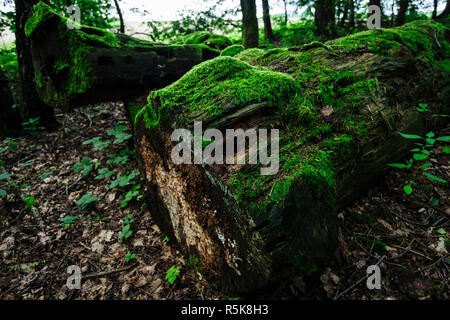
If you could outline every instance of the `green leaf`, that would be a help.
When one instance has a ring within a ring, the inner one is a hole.
[[[405,185],[403,189],[404,189],[405,194],[408,195],[412,194],[413,190],[413,188],[409,185]]]
[[[450,141],[450,136],[443,136],[445,137],[440,137],[435,140],[439,141],[448,142]]]
[[[26,167],[31,166],[34,162],[36,160],[32,159],[24,163],[19,163],[18,166],[21,167]]]
[[[440,178],[431,174],[425,172],[422,174],[429,178],[436,181],[443,183],[446,183],[447,181]]]
[[[437,230],[437,234],[438,233],[442,235],[445,235],[446,233],[446,231],[442,228],[441,228]]]
[[[429,138],[433,138],[435,136],[434,132],[430,132],[425,135]]]
[[[399,133],[401,136],[407,139],[424,139],[420,136],[411,134],[407,134]]]
[[[31,208],[35,206],[35,198],[31,196],[24,198],[24,201],[27,209],[31,210]]]
[[[115,174],[115,171],[111,171],[107,168],[104,168],[98,171],[99,175],[94,178],[97,180],[101,180],[111,176]]]
[[[398,168],[402,169],[407,168],[407,165],[399,163],[394,163],[392,164],[388,164],[388,166],[396,168]]]
[[[86,194],[80,199],[75,203],[79,206],[80,206],[82,210],[83,210],[87,209],[90,205],[98,201],[100,199],[92,196],[92,193],[87,193],[89,194]]]
[[[424,160],[428,158],[428,156],[424,154],[421,154],[417,153],[413,155],[413,158],[418,161]]]
[[[0,197],[6,196],[7,194],[7,192],[5,190],[1,189],[0,190]]]
[[[73,222],[79,219],[79,216],[68,216],[66,217],[58,219],[62,222],[61,226],[64,227],[70,226]]]
[[[446,146],[444,147],[442,148],[444,149],[442,149],[444,153],[449,154],[450,154],[450,147]]]
[[[10,175],[12,174],[7,173],[3,174],[0,174],[0,182],[1,180],[5,180],[13,175]]]

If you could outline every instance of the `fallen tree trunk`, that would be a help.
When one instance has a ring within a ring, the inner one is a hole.
[[[234,58],[220,57],[198,65],[178,81],[161,90],[151,92],[148,105],[136,115],[136,141],[138,158],[147,183],[147,195],[152,215],[165,233],[179,244],[185,254],[199,258],[204,275],[227,291],[248,292],[284,277],[299,273],[310,275],[332,263],[338,235],[337,211],[380,181],[389,163],[401,160],[411,147],[411,142],[400,137],[398,132],[423,134],[429,123],[416,109],[419,103],[428,103],[434,112],[448,113],[450,93],[448,62],[449,45],[445,27],[437,23],[423,21],[397,28],[368,31],[322,44],[314,43],[298,49],[246,50]],[[259,140],[257,165],[248,163],[257,156],[232,147],[227,159],[247,159],[246,164],[224,164],[219,161],[227,152],[222,143],[234,143],[234,137],[225,129],[279,129],[279,140],[274,130],[271,138]],[[200,136],[209,128],[219,129],[196,141],[191,149],[195,121],[201,121]],[[272,149],[272,176],[260,168],[269,165],[263,156],[266,145]],[[279,171],[276,170],[276,144],[279,143]],[[202,156],[204,160],[193,163],[195,155]],[[182,132],[187,144],[180,144]],[[184,128],[188,131],[174,131]]]
[[[38,92],[43,101],[50,105],[67,109],[86,104],[123,99],[141,95],[149,90],[161,88],[178,79],[195,65],[219,55],[220,51],[211,48],[205,45],[158,45],[122,34],[115,34],[101,29],[77,25],[68,19],[57,14],[45,4],[41,2],[34,7],[33,15],[26,23],[26,33],[32,44],[32,54],[35,73],[35,80]]]
[[[9,84],[9,80],[0,68],[0,137],[9,137],[16,136],[22,131],[20,114],[17,109],[13,109],[14,101],[10,89]]]

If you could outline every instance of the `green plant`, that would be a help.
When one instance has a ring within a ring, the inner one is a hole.
[[[121,208],[124,208],[128,206],[129,202],[131,202],[136,196],[139,200],[139,191],[138,191],[141,187],[141,185],[139,184],[137,185],[132,187],[131,190],[126,193],[124,199],[121,204]]]
[[[33,134],[37,133],[37,132],[45,129],[44,127],[40,126],[40,124],[39,117],[35,118],[31,118],[26,122],[22,123],[23,129],[30,132]]]
[[[166,273],[165,279],[171,284],[173,284],[179,275],[180,273],[180,271],[179,271],[181,267],[177,266],[179,267],[172,266]]]
[[[101,141],[101,137],[96,137],[94,138],[83,142],[83,145],[93,144],[93,151],[100,151],[106,148],[111,144],[111,140]]]
[[[75,221],[79,219],[79,216],[68,216],[66,217],[58,219],[61,221],[61,226],[64,227],[70,227]]]
[[[76,202],[76,205],[81,206],[79,207],[83,210],[86,210],[89,206],[98,201],[99,201],[99,198],[95,197],[92,196],[92,193],[87,193],[89,194],[86,194]]]
[[[108,169],[108,168],[104,168],[98,171],[98,175],[94,178],[97,180],[102,180],[115,174],[115,171],[111,170]]]
[[[29,160],[24,163],[19,163],[18,166],[21,167],[26,167],[31,166],[34,162],[35,160],[33,159],[31,159]]]
[[[119,242],[121,242],[124,240],[128,239],[133,233],[133,231],[129,229],[131,229],[131,224],[135,221],[131,218],[133,218],[133,214],[130,214],[123,219],[123,227],[121,232],[119,235]]]
[[[163,244],[166,245],[167,245],[170,240],[169,237],[165,236],[163,240]]]
[[[93,166],[90,159],[87,157],[83,157],[82,161],[75,164],[73,168],[75,173],[77,173],[82,172],[83,176],[88,176],[93,169]]]
[[[110,184],[110,189],[112,189],[118,187],[118,186],[123,187],[130,185],[131,181],[134,180],[135,177],[139,175],[139,172],[133,172],[132,174],[120,176]]]
[[[24,199],[25,205],[28,210],[30,210],[36,205],[35,202],[35,198],[31,196],[29,196]]]
[[[6,138],[3,142],[6,146],[2,148],[0,148],[0,153],[2,153],[9,149],[9,150],[14,151],[16,151],[18,149],[18,145],[14,138]]]
[[[107,160],[107,164],[119,164],[126,165],[126,164],[129,160],[129,156],[126,156],[108,155],[109,160]]]
[[[55,172],[51,171],[47,171],[49,172],[44,172],[44,173],[40,175],[41,180],[43,181],[53,174]]]
[[[411,171],[411,179],[404,185],[403,189],[406,195],[409,195],[413,193],[414,177],[421,174],[429,179],[442,183],[447,183],[447,181],[425,171],[431,166],[431,163],[427,161],[433,152],[436,142],[450,142],[450,136],[435,137],[437,136],[432,130],[423,137],[415,134],[409,134],[399,133],[404,138],[410,140],[422,140],[414,144],[418,147],[410,150],[413,156],[404,163],[394,163],[388,164],[388,166],[399,169],[405,169]],[[427,104],[420,104],[418,108],[417,107],[418,112],[430,112]],[[437,116],[445,116],[443,115],[434,115]]]
[[[117,125],[115,128],[115,129],[107,131],[108,135],[113,136],[115,137],[114,144],[120,144],[132,138],[132,134],[128,134],[124,132],[127,128],[125,125]]]
[[[135,253],[128,252],[125,257],[125,261],[128,262],[132,260],[133,259],[135,259],[135,255],[136,257]]]

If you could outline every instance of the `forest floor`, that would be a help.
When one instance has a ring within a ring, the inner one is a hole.
[[[40,132],[17,139],[18,150],[8,150],[0,154],[5,166],[18,188],[8,188],[8,196],[0,198],[0,299],[206,299],[235,299],[210,288],[208,284],[196,270],[198,264],[183,257],[155,224],[143,198],[133,199],[126,208],[120,208],[123,198],[133,185],[140,184],[139,177],[123,187],[108,188],[117,175],[124,176],[138,171],[133,155],[126,164],[107,164],[108,155],[130,155],[131,145],[127,142],[112,144],[101,150],[93,151],[92,145],[82,143],[100,136],[103,141],[111,139],[107,132],[122,124],[129,125],[121,103],[109,103],[100,106],[79,109],[71,114],[57,116],[63,125],[57,132]],[[369,194],[339,213],[340,223],[339,245],[335,263],[314,281],[297,277],[246,298],[285,299],[450,299],[448,278],[450,271],[449,245],[450,193],[448,188],[428,180],[419,180],[415,192],[409,196],[404,195],[402,181],[406,175],[393,169]],[[368,290],[364,281],[341,296],[342,292],[356,283],[365,276],[367,267],[380,261],[382,256],[386,256],[380,266],[382,274],[382,290]],[[433,174],[450,181],[450,158],[438,146],[433,152]],[[83,281],[80,290],[69,290],[66,284],[69,275],[66,270],[73,265],[81,267]],[[100,199],[88,211],[82,211],[75,203],[88,192]],[[40,227],[39,221],[25,206],[19,194],[33,198],[45,227]],[[95,166],[88,176],[74,172],[74,166],[87,156]],[[131,236],[123,242],[118,240],[127,217],[132,219]],[[166,272],[173,266],[181,266],[180,274],[172,285],[165,278]],[[95,178],[99,170],[106,167],[116,174],[101,180]],[[127,253],[136,255],[126,262]]]

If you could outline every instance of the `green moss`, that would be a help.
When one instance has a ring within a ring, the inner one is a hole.
[[[221,52],[221,56],[229,56],[233,57],[240,53],[241,52],[245,50],[244,46],[240,45],[233,45],[228,47]]]
[[[266,53],[264,50],[256,48],[251,48],[253,49],[248,49],[243,51],[237,55],[235,57],[238,59],[248,63],[251,63],[255,61]]]
[[[150,111],[150,113],[147,117],[149,126],[157,125],[160,119],[165,119],[175,109],[188,106],[189,110],[184,114],[193,116],[206,113],[204,121],[222,114],[222,107],[227,104],[232,104],[238,107],[256,103],[266,102],[270,106],[278,107],[283,112],[282,108],[297,92],[297,87],[292,77],[266,69],[253,67],[246,63],[231,57],[218,57],[218,58],[205,62],[195,67],[176,82],[161,90],[151,92],[149,98],[149,106],[141,112]],[[158,117],[150,110],[152,102],[157,100],[160,104]]]
[[[223,35],[214,34],[210,32],[202,31],[203,32],[198,32],[188,35],[184,39],[184,44],[204,44],[212,48],[222,50],[231,45],[232,44],[231,40],[227,37]]]
[[[40,74],[37,74],[35,78],[35,82],[37,87],[40,88],[44,87],[43,86],[42,78]]]
[[[33,14],[27,21],[25,25],[25,34],[29,37],[40,24],[41,24],[52,17],[54,12],[53,10],[42,2],[39,2],[38,4],[34,6],[33,13]]]

